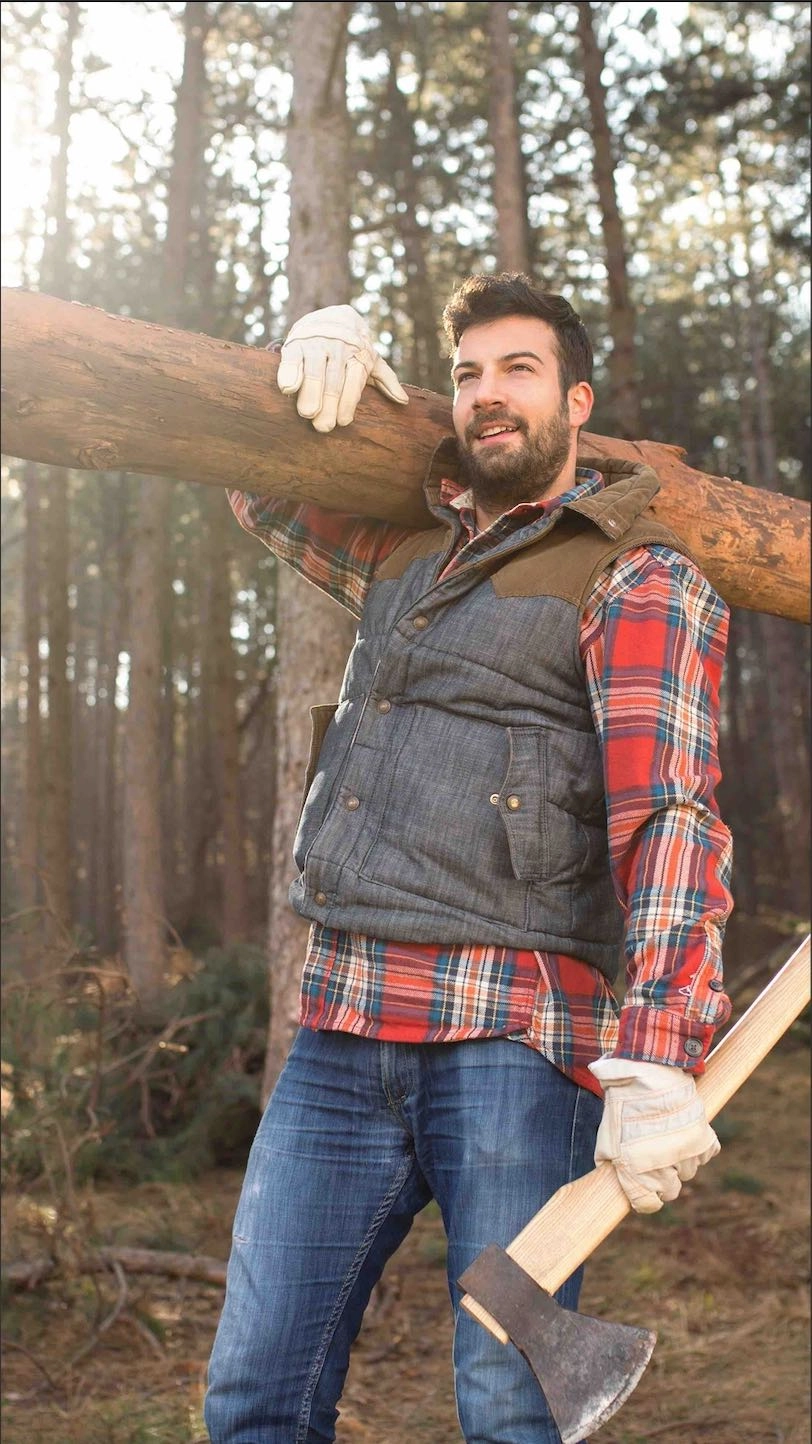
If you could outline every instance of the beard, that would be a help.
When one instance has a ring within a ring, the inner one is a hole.
[[[555,483],[569,456],[571,437],[568,409],[566,402],[549,421],[540,422],[533,430],[522,418],[504,413],[475,419],[469,423],[463,438],[459,438],[460,478],[466,489],[470,489],[476,502],[489,512],[505,512],[520,503],[541,498]],[[479,429],[501,422],[512,427],[523,437],[520,447],[512,443],[502,447],[496,445],[474,449]]]

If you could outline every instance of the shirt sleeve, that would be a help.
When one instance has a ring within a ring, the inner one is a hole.
[[[730,909],[731,836],[720,818],[714,795],[719,778],[717,741],[720,685],[729,614],[721,598],[689,560],[667,547],[656,546],[627,553],[603,573],[583,615],[580,641],[593,717],[603,753],[610,863],[615,888],[625,915],[626,992],[620,1015],[615,1055],[702,1071],[714,1031],[728,1019],[731,1007],[722,979],[722,939]]]
[[[279,558],[350,611],[355,617],[359,617],[376,568],[410,532],[382,521],[334,512],[310,503],[296,504],[279,498],[227,488],[227,497],[236,518],[242,528],[259,539]]]

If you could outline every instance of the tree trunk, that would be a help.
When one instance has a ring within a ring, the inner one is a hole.
[[[41,674],[40,648],[41,626],[40,490],[39,468],[29,463],[25,468],[23,481],[25,517],[23,590],[25,655],[27,672],[26,689],[25,750],[22,829],[20,842],[18,890],[20,911],[30,915],[24,919],[22,958],[24,971],[30,977],[36,976],[42,969],[42,929],[39,916],[35,912],[41,897],[39,882],[42,815],[41,733],[40,700]]]
[[[71,828],[72,729],[67,664],[70,633],[68,605],[68,567],[70,540],[68,490],[69,478],[66,474],[52,473],[47,478],[48,489],[43,531],[46,572],[46,628],[48,640],[47,683],[48,717],[44,735],[44,766],[42,860],[46,911],[44,937],[47,966],[57,966],[69,948],[72,923]],[[74,65],[73,52],[79,28],[79,7],[75,2],[59,6],[66,24],[57,59],[57,91],[53,130],[56,146],[51,173],[50,217],[53,223],[45,238],[41,271],[43,286],[66,298],[70,291],[69,228],[67,213],[67,188]]]
[[[449,399],[411,387],[409,408],[394,407],[373,388],[365,389],[353,425],[322,436],[298,416],[292,399],[281,396],[273,383],[279,360],[267,352],[118,317],[31,293],[8,290],[2,294],[3,445],[10,456],[103,471],[113,466],[221,487],[225,484],[320,502],[337,509],[422,527],[430,525],[421,487],[437,444],[452,431]],[[803,621],[809,621],[809,503],[765,489],[775,478],[762,478],[764,489],[708,475],[684,465],[681,448],[657,442],[634,442],[582,432],[581,458],[642,461],[657,471],[662,487],[650,507],[653,515],[676,531],[729,604]],[[455,471],[454,453],[442,461],[445,471]]]
[[[72,916],[71,849],[71,820],[72,736],[70,694],[67,671],[70,630],[68,603],[68,561],[70,541],[67,476],[51,470],[46,477],[48,487],[45,517],[46,603],[48,650],[46,667],[48,711],[45,733],[45,754],[43,804],[43,877],[46,911],[45,944],[49,967],[57,966],[69,945]]]
[[[765,616],[754,619],[768,678],[762,705],[767,724],[766,738],[762,727],[756,739],[756,744],[769,747],[773,757],[776,788],[773,813],[780,832],[785,864],[782,870],[786,909],[799,918],[809,917],[810,842],[809,831],[809,757],[808,740],[802,730],[797,642],[787,620]]]
[[[606,94],[601,77],[604,65],[604,56],[595,36],[591,3],[576,3],[577,29],[583,53],[584,85],[590,111],[594,152],[594,177],[598,193],[605,247],[609,297],[609,322],[613,348],[609,363],[610,379],[610,399],[620,434],[631,439],[640,434],[640,413],[635,361],[635,315],[629,287],[625,238],[617,201],[613,147],[606,106]]]
[[[79,571],[75,585],[74,614],[71,646],[72,682],[70,692],[72,748],[71,775],[71,861],[72,907],[74,926],[86,936],[93,924],[89,880],[91,874],[99,780],[93,738],[95,710],[88,706],[87,696],[96,683],[93,674],[97,652],[97,631],[86,580]]]
[[[96,823],[96,865],[94,869],[95,902],[94,907],[96,942],[102,955],[113,953],[118,941],[117,897],[118,869],[118,836],[116,826],[118,711],[116,704],[116,685],[123,630],[123,609],[129,565],[127,553],[127,479],[119,473],[101,497],[102,521],[102,581],[96,711],[96,763],[99,781]]]
[[[797,665],[797,654],[786,620],[772,617],[750,617],[742,631],[751,644],[750,670],[758,664],[764,680],[751,677],[749,687],[741,690],[750,699],[750,710],[736,722],[745,729],[745,748],[760,759],[763,782],[749,788],[748,810],[770,828],[769,845],[761,853],[782,858],[779,869],[785,909],[804,916],[808,909],[809,813],[808,735],[804,724],[802,694],[804,684]],[[776,455],[772,418],[770,369],[751,251],[748,217],[743,213],[743,231],[748,262],[747,299],[742,328],[739,413],[740,443],[746,473],[750,479],[775,475]],[[759,901],[758,879],[753,868],[752,911]],[[746,385],[750,374],[756,381],[754,389]],[[743,828],[734,829],[734,840]],[[765,462],[774,470],[764,471]]]
[[[745,914],[755,914],[758,894],[755,841],[752,811],[752,799],[749,795],[743,808],[741,779],[750,775],[753,752],[753,740],[748,724],[748,690],[745,681],[748,616],[735,608],[731,614],[722,692],[722,725],[720,731],[719,753],[722,778],[718,793],[720,809],[733,833],[734,841],[732,886],[737,910]]]
[[[497,219],[497,260],[500,270],[529,272],[528,226],[519,127],[517,114],[515,70],[511,34],[509,5],[492,0],[487,6],[490,58],[489,133],[494,152],[493,197]]]
[[[416,382],[420,385],[440,389],[447,380],[448,362],[443,358],[426,252],[426,231],[419,223],[417,214],[420,200],[420,176],[415,163],[416,142],[413,115],[408,101],[398,83],[402,53],[409,40],[406,31],[407,16],[395,5],[381,2],[377,7],[381,36],[387,52],[388,70],[386,94],[389,118],[384,151],[391,170],[391,185],[398,202],[397,230],[403,245],[405,281],[405,306],[411,326],[411,343],[410,366]]]
[[[166,908],[164,882],[165,851],[162,824],[162,712],[163,612],[166,605],[166,551],[169,520],[169,491],[161,479],[153,476],[142,482],[133,537],[130,620],[131,642],[130,699],[127,716],[127,764],[125,776],[125,815],[127,819],[124,853],[125,941],[123,954],[141,1004],[149,1007],[163,990],[166,959]],[[167,231],[162,260],[161,299],[163,311],[180,324],[186,317],[185,290],[188,270],[191,216],[203,146],[201,129],[205,88],[205,43],[210,21],[207,5],[187,1],[183,16],[185,42],[183,71],[176,98],[176,119],[167,207]]]
[[[142,1005],[148,1009],[164,988],[165,954],[165,921],[160,821],[160,690],[161,664],[160,591],[163,575],[161,552],[166,524],[167,487],[159,478],[145,478],[141,484],[132,531],[132,554],[129,590],[130,671],[125,743],[123,866],[123,912],[124,956],[133,989]]]
[[[783,618],[759,617],[757,630],[771,678],[762,702],[767,715],[776,787],[775,816],[782,835],[787,908],[801,917],[809,913],[809,750],[801,697],[806,682],[797,665],[797,654],[791,629]],[[747,327],[751,368],[756,385],[742,409],[747,447],[756,476],[776,476],[777,460],[773,403],[773,381],[766,326],[753,254],[751,226],[743,194],[741,202],[747,269]]]
[[[277,743],[276,804],[274,817],[269,919],[271,1010],[264,1087],[269,1094],[284,1061],[297,1020],[300,978],[307,937],[307,924],[292,911],[287,896],[293,872],[291,852],[309,746],[308,706],[336,697],[355,630],[349,618],[328,598],[283,566],[279,570],[277,597],[276,729]],[[288,132],[288,161],[292,178],[288,277],[290,321],[309,310],[348,299],[351,293],[349,266],[349,151],[345,85],[347,24],[351,7],[343,3],[320,4],[318,25],[314,27],[312,6],[301,2],[294,5],[291,38],[293,89],[291,121]]]
[[[234,943],[246,937],[245,862],[242,817],[239,758],[239,735],[235,705],[236,685],[231,627],[230,536],[228,508],[224,498],[215,492],[204,495],[204,523],[207,533],[206,581],[209,587],[204,665],[208,675],[210,711],[210,732],[221,851],[220,881],[221,889],[220,935],[224,946]]]

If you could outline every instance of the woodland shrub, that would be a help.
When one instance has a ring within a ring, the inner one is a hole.
[[[260,1088],[268,1021],[268,987],[265,955],[253,946],[210,949],[178,978],[148,1019],[140,1013],[122,975],[110,967],[88,965],[83,958],[49,985],[10,981],[4,988],[2,1027],[2,1175],[4,1184],[28,1185],[67,1174],[66,1181],[187,1178],[218,1164],[237,1165],[243,1162],[259,1117]]]

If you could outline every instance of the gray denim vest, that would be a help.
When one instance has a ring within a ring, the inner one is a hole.
[[[590,710],[579,646],[580,617],[596,578],[612,559],[643,542],[685,548],[643,511],[660,486],[653,472],[639,463],[585,462],[604,472],[606,489],[527,525],[484,555],[438,581],[461,523],[454,510],[439,506],[437,487],[427,484],[427,498],[442,527],[413,533],[378,569],[365,604],[337,706],[313,708],[313,740],[305,800],[293,850],[299,874],[290,891],[297,912],[330,927],[384,939],[439,944],[484,944],[562,952],[596,966],[611,980],[617,971],[623,919],[609,874],[602,756]]]

